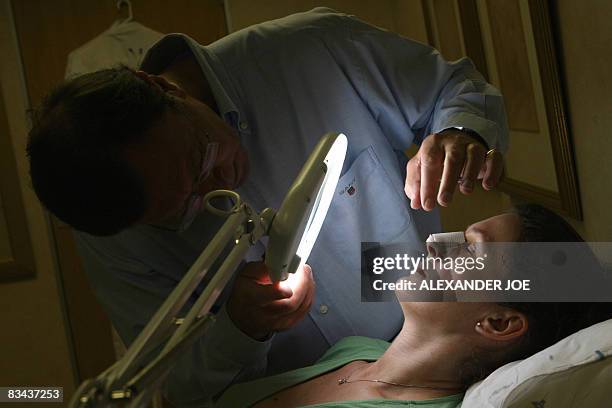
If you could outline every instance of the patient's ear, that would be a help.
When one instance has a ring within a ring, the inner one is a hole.
[[[476,332],[489,339],[499,341],[506,341],[518,339],[526,333],[528,326],[528,321],[526,316],[519,312],[509,309],[506,309],[489,314],[475,325]]]

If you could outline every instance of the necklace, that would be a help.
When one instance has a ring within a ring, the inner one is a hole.
[[[361,382],[366,382],[379,383],[407,388],[431,389],[440,390],[452,391],[459,390],[463,387],[446,387],[432,386],[412,384],[405,384],[389,381],[378,379],[360,379],[350,380],[351,375],[357,370],[355,370],[349,374],[349,375],[338,380],[338,385],[342,385],[350,383]]]
[[[398,386],[408,388],[432,389],[439,390],[449,390],[447,391],[456,390],[460,390],[462,387],[445,387],[431,386],[411,384],[405,384],[388,381],[377,379],[362,379],[350,380],[349,377],[345,377],[338,380],[338,384],[341,385],[349,383],[360,382],[366,382],[381,383],[394,386]]]

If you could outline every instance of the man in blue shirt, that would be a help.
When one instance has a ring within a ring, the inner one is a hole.
[[[427,235],[440,229],[436,203],[448,206],[456,189],[469,194],[480,177],[486,190],[495,187],[501,176],[508,137],[502,98],[465,59],[448,64],[435,50],[328,9],[319,8],[236,32],[206,47],[179,33],[166,36],[149,51],[139,72],[121,68],[88,74],[62,85],[47,99],[32,130],[28,147],[33,185],[44,205],[75,228],[77,244],[93,289],[124,341],[129,345],[209,241],[222,221],[200,210],[198,197],[216,188],[236,189],[255,209],[277,208],[306,158],[321,136],[330,131],[346,133],[350,144],[338,188],[308,266],[298,272],[294,290],[266,283],[266,272],[260,263],[249,263],[236,278],[214,326],[177,363],[167,382],[167,398],[181,406],[206,404],[231,383],[313,363],[331,345],[347,335],[361,335],[389,340],[401,329],[402,317],[398,303],[360,303],[360,241],[423,241]],[[409,162],[403,151],[414,143],[421,144],[418,152]],[[259,260],[265,248],[260,242],[246,260]]]

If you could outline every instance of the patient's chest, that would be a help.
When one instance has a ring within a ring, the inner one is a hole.
[[[342,386],[338,386],[338,380],[348,375],[361,365],[368,363],[364,361],[354,361],[338,369],[314,378],[297,385],[276,393],[255,405],[256,408],[264,408],[281,407],[285,408],[309,405],[326,402],[335,401],[358,400],[380,398],[380,395],[373,393],[371,388],[366,383],[346,384]]]

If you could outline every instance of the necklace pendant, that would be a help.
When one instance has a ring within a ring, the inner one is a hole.
[[[338,385],[342,385],[348,382],[348,378],[344,377],[346,378],[342,378],[338,380]]]

